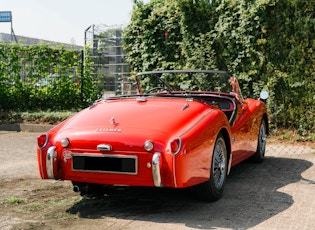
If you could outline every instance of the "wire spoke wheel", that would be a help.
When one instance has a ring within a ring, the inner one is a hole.
[[[226,173],[226,147],[223,139],[218,139],[217,143],[214,150],[213,156],[212,171],[214,182],[214,184],[216,189],[221,189],[223,186],[225,181]]]
[[[219,134],[215,143],[212,155],[212,162],[210,166],[210,176],[209,180],[201,184],[197,185],[197,193],[200,200],[207,201],[215,201],[222,197],[227,175],[227,150],[226,143],[224,139],[222,134]]]
[[[266,132],[266,128],[263,122],[260,127],[258,141],[258,145],[260,153],[264,154],[263,155],[263,157],[266,149],[266,138],[267,140],[266,135],[267,137]]]
[[[252,157],[253,162],[258,163],[262,162],[264,160],[265,156],[266,147],[267,139],[267,131],[266,124],[264,120],[262,120],[259,130],[258,135],[257,149],[255,154]]]

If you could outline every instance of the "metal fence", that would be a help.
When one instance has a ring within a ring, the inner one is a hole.
[[[102,84],[103,91],[106,96],[130,93],[134,92],[132,85],[128,82],[129,76],[129,64],[125,60],[125,53],[122,46],[123,36],[122,30],[118,29],[106,30],[101,30],[93,25],[85,29],[85,45],[88,45],[90,48],[91,57],[94,67],[93,74],[100,84]]]

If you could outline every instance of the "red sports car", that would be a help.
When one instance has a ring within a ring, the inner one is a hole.
[[[99,100],[92,105],[66,120],[46,133],[39,136],[37,149],[38,165],[41,178],[48,179],[69,180],[73,182],[75,192],[97,185],[149,186],[179,188],[194,187],[199,197],[203,200],[211,201],[219,199],[222,195],[227,177],[231,167],[250,157],[254,162],[261,162],[264,158],[268,128],[268,120],[267,111],[264,100],[268,97],[268,93],[263,91],[260,99],[243,98],[236,78],[227,72],[221,71],[195,70],[166,70],[139,73],[134,78],[134,85],[137,89],[136,93],[110,97]]]

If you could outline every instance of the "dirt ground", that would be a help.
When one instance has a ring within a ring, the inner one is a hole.
[[[298,145],[290,145],[271,141],[268,145],[265,161],[261,164],[243,163],[233,168],[226,184],[224,195],[219,201],[212,203],[199,202],[190,190],[143,188],[128,188],[122,187],[106,189],[96,196],[82,196],[72,191],[71,183],[67,181],[41,180],[39,176],[35,151],[37,133],[0,131],[0,230],[15,229],[141,229],[275,229],[315,229],[315,151],[312,146]]]

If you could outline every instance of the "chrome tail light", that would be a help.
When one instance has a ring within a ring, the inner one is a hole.
[[[39,148],[43,148],[47,145],[48,141],[48,135],[46,132],[45,134],[41,134],[41,135],[37,137],[37,144]]]
[[[172,142],[171,140],[170,146],[172,154],[176,155],[177,154],[178,154],[181,149],[182,145],[182,140],[179,138],[174,139]]]
[[[144,143],[144,149],[149,152],[153,150],[154,149],[154,145],[152,141],[148,140]]]

